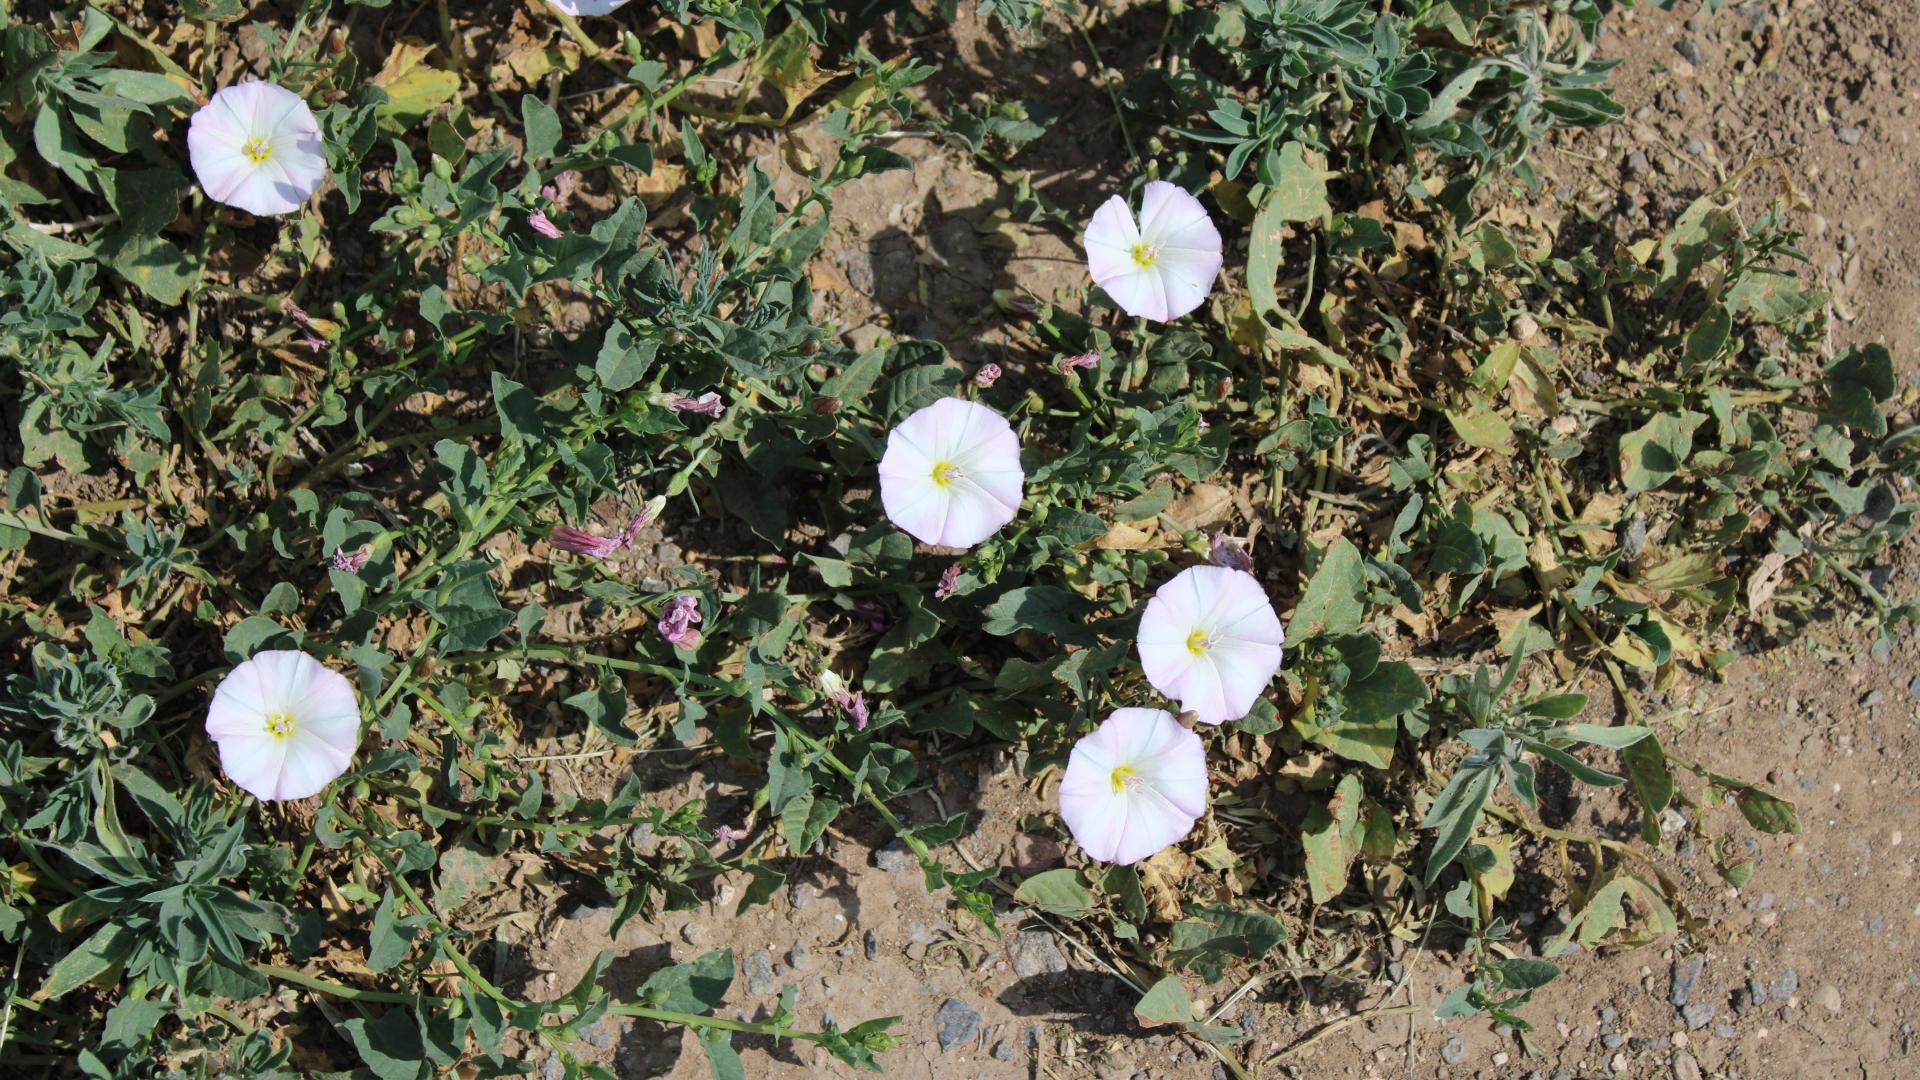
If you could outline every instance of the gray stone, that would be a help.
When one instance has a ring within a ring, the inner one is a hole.
[[[1670,1004],[1677,1009],[1684,1008],[1690,1001],[1706,960],[1704,954],[1695,954],[1682,960],[1674,967],[1669,998]]]
[[[547,1058],[541,1066],[541,1074],[542,1080],[562,1080],[565,1072],[565,1067],[559,1056],[555,1054]]]
[[[939,1048],[944,1054],[971,1041],[979,1034],[982,1022],[980,1014],[957,999],[949,998],[937,1011],[934,1018],[938,1025],[937,1040]]]
[[[1714,1034],[1722,1039],[1732,1040],[1736,1037],[1737,1031],[1733,1025],[1724,1023],[1718,1023],[1713,1026]]]
[[[788,957],[789,964],[794,971],[804,971],[811,965],[811,955],[807,946],[802,942],[797,940],[789,952]]]
[[[1841,994],[1835,986],[1829,984],[1821,987],[1814,995],[1814,1001],[1832,1014],[1838,1015],[1842,1008],[1842,1001]]]
[[[1620,1035],[1616,1033],[1611,1033],[1606,1035],[1602,1038],[1602,1042],[1605,1048],[1611,1050],[1618,1049],[1625,1043],[1625,1039]]]
[[[1441,1056],[1446,1063],[1456,1065],[1460,1064],[1466,1059],[1467,1049],[1463,1039],[1456,1037],[1448,1040],[1441,1049]]]
[[[876,932],[870,929],[864,933],[864,954],[867,961],[875,961],[879,960],[880,944]]]
[[[1069,970],[1069,964],[1052,933],[1044,931],[1023,931],[1015,935],[1009,946],[1009,953],[1015,974],[1023,979],[1042,975],[1063,973]]]
[[[689,922],[681,928],[680,935],[683,941],[690,945],[699,945],[704,939],[706,935],[706,928],[700,923]]]
[[[614,1040],[614,1034],[608,1030],[605,1019],[596,1021],[579,1032],[581,1039],[591,1046],[603,1049],[612,1047]]]
[[[1769,997],[1774,1000],[1783,1001],[1797,993],[1798,983],[1797,973],[1792,969],[1786,969],[1774,982],[1769,993]]]
[[[897,840],[873,853],[874,866],[885,872],[894,873],[906,872],[917,865],[917,861],[913,854],[903,842]]]
[[[1634,150],[1628,156],[1626,164],[1629,173],[1636,176],[1643,176],[1651,171],[1651,164],[1646,154],[1639,150]]]
[[[1681,1049],[1674,1054],[1671,1063],[1675,1080],[1701,1080],[1702,1076],[1700,1065],[1690,1052]]]
[[[1757,1005],[1765,1003],[1768,999],[1766,987],[1757,977],[1749,977],[1746,984],[1746,989],[1752,1004]]]
[[[1836,131],[1836,135],[1843,144],[1850,145],[1855,145],[1861,142],[1864,133],[1862,127],[1851,125],[1839,127]]]
[[[1691,64],[1698,65],[1704,65],[1705,61],[1702,53],[1697,43],[1690,39],[1683,39],[1675,44],[1676,51]]]
[[[996,1060],[1004,1062],[1012,1062],[1015,1056],[1013,1048],[1007,1040],[1001,1040],[995,1044],[990,1052],[990,1056]]]
[[[749,954],[745,963],[747,978],[747,989],[750,994],[765,994],[774,991],[774,974],[770,958],[762,951],[756,951]]]
[[[1684,1007],[1681,1012],[1689,1030],[1697,1030],[1707,1025],[1712,1019],[1715,1013],[1715,1009],[1713,1005],[1703,1002],[1694,1002]]]
[[[1909,694],[1916,702],[1920,702],[1920,675],[1917,675],[1907,683],[1907,690]]]

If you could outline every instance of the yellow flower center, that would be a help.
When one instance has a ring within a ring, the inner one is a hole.
[[[261,164],[269,160],[273,155],[273,147],[271,141],[262,136],[255,136],[247,141],[242,148],[245,156],[255,164]]]
[[[1140,268],[1149,268],[1154,265],[1157,254],[1154,248],[1146,242],[1142,241],[1134,246],[1131,252],[1132,258]]]
[[[1114,768],[1111,773],[1110,778],[1112,789],[1115,793],[1123,792],[1136,776],[1136,770],[1130,765],[1122,765]]]
[[[283,711],[269,713],[265,718],[265,722],[268,733],[279,739],[286,739],[292,735],[296,726],[295,718],[290,713]]]
[[[951,462],[943,461],[935,464],[931,472],[932,481],[938,486],[943,488],[947,487],[960,476],[959,466]]]
[[[1197,656],[1204,656],[1212,644],[1205,630],[1196,629],[1187,640],[1186,645],[1191,654]]]

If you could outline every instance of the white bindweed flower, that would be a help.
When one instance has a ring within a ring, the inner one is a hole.
[[[1185,837],[1206,809],[1208,780],[1201,738],[1162,709],[1122,708],[1112,713],[1095,731],[1082,738],[1072,750],[1060,789],[1061,815],[1077,842],[1091,857],[1128,866],[1148,857]]]
[[[1181,572],[1157,590],[1142,615],[1137,646],[1148,682],[1206,724],[1219,724],[1245,716],[1281,666],[1283,627],[1263,588],[1249,572],[1218,566],[1196,566]]]
[[[893,429],[879,467],[882,501],[889,520],[917,539],[928,544],[965,548],[980,543],[1013,519],[1021,502],[1024,479],[1018,440],[1007,420],[986,405],[948,396],[915,412]]]
[[[625,5],[630,0],[549,0],[552,6],[568,15],[576,17],[607,15]]]
[[[292,800],[316,795],[348,768],[359,741],[361,712],[349,680],[299,651],[265,651],[236,666],[216,687],[206,722],[206,731],[218,746],[222,768],[237,785],[263,800]]]
[[[1083,237],[1091,277],[1127,314],[1168,323],[1202,304],[1222,266],[1222,239],[1199,200],[1178,186],[1162,181],[1151,181],[1145,187],[1138,226],[1123,196],[1111,196],[1094,214]]]
[[[212,199],[262,216],[295,212],[320,186],[329,173],[315,116],[301,97],[272,83],[250,82],[222,88],[191,117],[187,140],[191,164],[201,186]]]

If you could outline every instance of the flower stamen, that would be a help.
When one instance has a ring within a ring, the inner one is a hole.
[[[263,164],[273,156],[273,147],[271,141],[261,136],[252,137],[243,145],[242,150],[247,159],[255,164]]]
[[[1134,245],[1131,251],[1132,258],[1136,265],[1143,269],[1152,267],[1155,263],[1157,256],[1157,250],[1147,242],[1143,241]]]
[[[295,730],[296,722],[292,714],[285,711],[277,711],[267,714],[265,721],[266,728],[269,734],[278,739],[285,739],[291,736]]]
[[[1189,652],[1195,656],[1204,656],[1212,646],[1212,642],[1205,629],[1196,629],[1191,633],[1186,642],[1186,646]]]
[[[1121,765],[1114,768],[1109,776],[1112,789],[1115,793],[1119,793],[1138,783],[1137,770],[1129,765]]]
[[[949,487],[961,475],[959,467],[951,462],[943,461],[935,464],[931,472],[932,481],[941,488]]]

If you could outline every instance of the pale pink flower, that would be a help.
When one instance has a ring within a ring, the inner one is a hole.
[[[565,170],[552,177],[550,182],[541,188],[541,194],[559,209],[566,209],[580,176],[579,172],[572,170]]]
[[[565,523],[554,526],[549,535],[549,542],[558,549],[595,558],[605,559],[631,544],[637,535],[655,520],[665,503],[665,496],[654,496],[614,537],[603,537]]]
[[[963,563],[956,562],[949,566],[943,573],[935,592],[935,598],[943,600],[952,596],[957,587],[958,580],[963,568]]]
[[[701,632],[693,628],[704,621],[697,597],[691,594],[680,594],[671,601],[658,621],[658,630],[666,640],[678,648],[690,650],[698,646],[701,640]]]
[[[528,225],[537,233],[547,238],[558,239],[564,235],[561,229],[552,222],[543,211],[536,210],[530,213],[526,220]]]
[[[1071,372],[1077,369],[1090,369],[1098,366],[1100,359],[1100,354],[1096,349],[1077,355],[1063,358],[1057,363],[1062,372]]]
[[[695,397],[680,395],[673,395],[668,404],[677,411],[700,414],[715,418],[721,417],[725,404],[718,393],[710,391]]]
[[[1250,573],[1254,569],[1248,541],[1228,535],[1224,530],[1217,530],[1212,534],[1209,560],[1213,565]]]
[[[1145,187],[1138,225],[1123,197],[1112,195],[1094,214],[1083,237],[1092,279],[1128,314],[1166,323],[1191,312],[1203,302],[1218,275],[1223,262],[1221,237],[1198,199],[1175,185],[1152,180]]]
[[[984,388],[991,387],[1004,373],[998,364],[990,362],[982,365],[977,371],[974,380],[977,386]]]
[[[818,676],[818,685],[829,701],[844,712],[855,724],[857,730],[864,731],[870,721],[870,713],[862,691],[851,691],[845,681],[831,670],[825,670]]]
[[[735,842],[746,839],[749,835],[749,830],[743,827],[727,826],[723,825],[715,828],[714,835],[716,840],[724,842]]]
[[[266,82],[247,82],[223,88],[191,116],[187,137],[188,154],[197,180],[211,199],[262,216],[296,212],[327,178],[328,168],[318,125],[304,99],[289,90]]]
[[[330,570],[356,575],[365,565],[370,558],[370,548],[363,546],[356,551],[350,553],[338,547],[329,559]]]
[[[948,396],[920,409],[892,429],[879,469],[883,507],[892,522],[923,543],[968,548],[985,540],[1015,517],[1023,495],[1024,476],[1018,439],[1006,419],[986,405]]]
[[[263,651],[232,669],[217,686],[206,718],[206,731],[217,745],[222,769],[239,787],[266,801],[301,799],[317,794],[347,769],[359,742],[361,713],[351,682],[310,656],[296,651]]]
[[[578,17],[607,15],[624,6],[630,0],[549,0],[552,6],[568,15]]]
[[[1059,791],[1061,815],[1075,839],[1092,858],[1129,866],[1185,838],[1207,808],[1208,780],[1201,738],[1162,709],[1124,708],[1112,713],[1095,731],[1079,740],[1071,753]]]
[[[1137,646],[1147,681],[1206,724],[1219,724],[1245,716],[1278,670],[1282,657],[1283,627],[1260,583],[1246,571],[1216,566],[1195,566],[1181,572],[1158,589],[1142,613]]]

